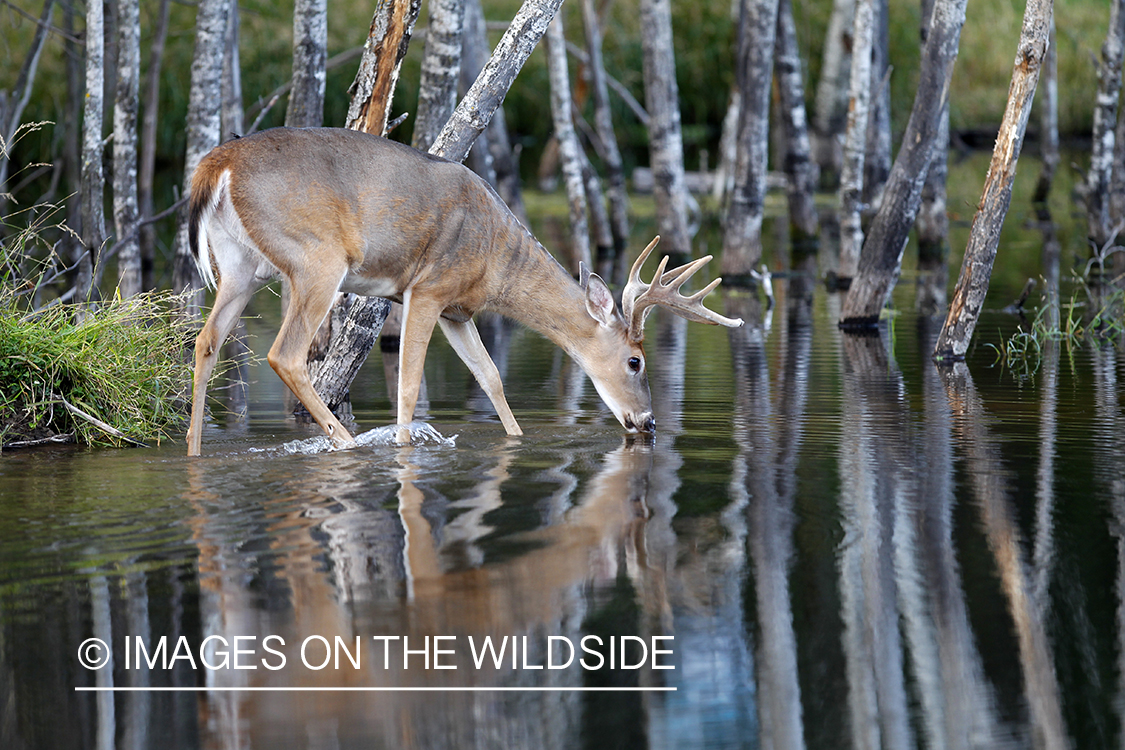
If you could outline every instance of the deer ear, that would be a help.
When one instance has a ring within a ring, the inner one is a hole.
[[[601,326],[608,327],[613,323],[616,314],[615,303],[612,294],[605,282],[596,274],[587,272],[583,275],[587,275],[585,286],[587,311]]]
[[[585,290],[588,285],[591,272],[588,266],[582,261],[579,262],[579,285]]]

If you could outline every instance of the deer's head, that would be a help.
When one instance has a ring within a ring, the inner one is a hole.
[[[628,432],[655,432],[643,344],[645,320],[655,305],[660,305],[691,321],[737,328],[744,323],[741,319],[726,318],[705,307],[701,300],[720,284],[718,277],[701,290],[689,296],[680,293],[680,287],[713,257],[706,256],[666,272],[668,257],[662,259],[651,282],[646,284],[640,280],[640,270],[659,241],[658,235],[638,257],[631,270],[628,282],[622,291],[621,310],[617,309],[611,291],[601,278],[582,265],[579,283],[585,291],[587,312],[598,323],[591,346],[583,348],[578,358],[601,397]]]

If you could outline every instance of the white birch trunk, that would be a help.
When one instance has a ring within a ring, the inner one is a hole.
[[[104,18],[102,0],[87,3],[85,76],[86,92],[83,113],[83,132],[81,186],[82,208],[82,244],[76,246],[78,265],[76,271],[74,301],[79,302],[88,300],[93,295],[94,267],[95,260],[105,240],[103,147],[104,108]]]
[[[583,157],[573,123],[571,93],[566,53],[565,34],[561,17],[556,16],[547,29],[547,53],[550,84],[550,101],[555,134],[560,146],[561,166],[568,203],[571,233],[569,264],[571,273],[577,277],[580,263],[592,268],[587,215],[586,193],[583,178]]]
[[[840,180],[839,202],[840,243],[838,277],[846,286],[857,272],[864,236],[861,221],[863,206],[864,162],[866,157],[869,110],[871,90],[871,51],[873,40],[874,9],[872,0],[856,0],[854,18],[851,75],[847,123]]]
[[[777,22],[778,0],[743,0],[739,35],[737,76],[741,93],[738,131],[735,182],[723,234],[722,273],[726,277],[747,278],[762,257],[761,227],[763,218],[769,147],[769,111]]]
[[[821,178],[833,186],[839,176],[842,159],[842,145],[846,124],[851,62],[852,33],[854,26],[855,0],[834,0],[832,12],[825,38],[820,77],[816,91],[813,147],[815,160],[819,166]]]
[[[412,144],[417,149],[427,152],[454,110],[461,65],[462,45],[461,37],[464,18],[464,0],[429,0],[429,20],[422,63],[418,102]]]
[[[1109,240],[1113,230],[1109,215],[1109,195],[1114,166],[1113,160],[1123,61],[1125,57],[1125,0],[1111,0],[1110,21],[1098,71],[1099,83],[1095,105],[1091,159],[1085,187],[1089,238],[1100,250]]]
[[[191,70],[191,81],[186,132],[186,151],[184,172],[183,195],[188,195],[194,170],[203,157],[220,142],[221,116],[222,74],[226,35],[230,6],[229,0],[200,0],[197,13],[195,46]],[[186,207],[179,212],[174,248],[173,289],[177,291],[194,290],[186,311],[191,317],[200,317],[203,300],[202,283],[188,242],[187,213]]]
[[[240,36],[240,17],[238,0],[230,0],[230,8],[224,45],[224,61],[222,79],[222,97],[220,142],[224,142],[232,138],[246,134],[244,121],[245,113],[242,100],[241,69],[239,44]]]
[[[113,200],[115,229],[118,245],[118,291],[126,299],[141,292],[141,270],[138,233],[139,225],[137,184],[138,144],[137,120],[139,99],[140,39],[139,0],[118,0],[118,72],[114,114],[113,162]]]
[[[1055,38],[1055,24],[1052,16],[1047,55],[1042,72],[1036,100],[1040,117],[1040,153],[1042,165],[1035,192],[1033,202],[1043,204],[1047,202],[1052,183],[1060,161],[1058,121],[1058,84],[1057,65],[1058,57]],[[1121,135],[1125,118],[1119,118],[1115,150],[1121,154],[1115,158],[1116,163],[1121,164],[1125,154],[1121,149],[1123,145]],[[1114,170],[1114,178],[1125,178],[1125,169]]]
[[[780,114],[785,135],[785,148],[784,169],[788,177],[788,195],[791,241],[794,245],[804,246],[820,232],[815,201],[815,195],[818,177],[815,163],[811,159],[811,150],[804,92],[802,63],[798,47],[791,0],[779,0],[775,62],[775,71],[779,92]]]
[[[327,40],[327,0],[297,0],[294,8],[292,86],[286,111],[285,122],[288,127],[318,127],[323,124],[323,112],[326,84]]]
[[[654,197],[656,204],[657,231],[661,236],[665,252],[674,255],[691,255],[691,244],[687,218],[687,192],[685,183],[682,134],[672,37],[670,0],[641,0],[640,7],[646,106],[649,115],[650,163],[654,180]]]

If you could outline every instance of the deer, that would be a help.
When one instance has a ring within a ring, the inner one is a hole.
[[[199,456],[207,386],[221,347],[253,294],[276,277],[289,286],[290,301],[266,360],[338,449],[353,447],[355,440],[310,384],[306,352],[339,291],[383,297],[403,304],[403,323],[400,337],[396,442],[408,444],[428,345],[436,325],[489,397],[508,436],[523,434],[504,396],[502,381],[471,319],[478,311],[491,310],[536,330],[564,350],[587,373],[599,395],[628,433],[655,433],[643,346],[645,319],[655,306],[662,306],[690,320],[735,328],[743,323],[707,309],[701,301],[722,281],[717,278],[696,293],[684,296],[679,288],[712,258],[708,255],[668,271],[665,256],[649,284],[640,281],[640,272],[659,236],[640,254],[623,289],[620,312],[606,282],[583,265],[576,280],[523,226],[488,183],[464,166],[378,136],[339,128],[275,128],[225,142],[204,157],[193,172],[188,211],[189,245],[205,285],[216,290],[212,309],[196,340],[191,416],[187,436],[188,456]]]

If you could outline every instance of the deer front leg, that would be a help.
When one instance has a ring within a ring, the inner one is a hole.
[[[509,436],[519,436],[523,434],[504,396],[503,385],[498,371],[481,339],[475,324],[470,320],[460,323],[441,318],[439,322],[446,337],[458,355],[468,367],[492,403],[506,431]]]
[[[313,388],[308,372],[307,355],[313,338],[328,313],[345,272],[321,267],[316,269],[319,273],[306,273],[290,278],[290,299],[280,331],[268,355],[269,363],[332,441],[337,448],[350,448],[356,445],[354,439]]]
[[[398,444],[409,444],[412,439],[407,425],[412,422],[420,388],[426,354],[434,326],[440,317],[444,304],[417,294],[409,288],[403,295],[403,316],[400,337],[397,418],[398,429],[396,439]]]

